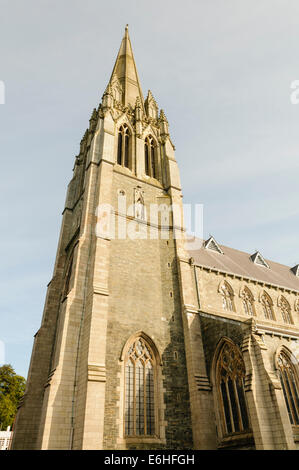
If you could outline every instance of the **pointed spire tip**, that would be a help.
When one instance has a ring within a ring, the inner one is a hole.
[[[116,86],[118,89],[117,93],[121,93],[118,98],[125,106],[129,104],[133,107],[135,107],[136,96],[139,96],[142,104],[144,102],[133,53],[128,30],[129,25],[127,24],[125,28],[125,33],[121,43],[120,47],[109,83],[111,88]],[[106,94],[108,94],[109,89],[107,86]]]

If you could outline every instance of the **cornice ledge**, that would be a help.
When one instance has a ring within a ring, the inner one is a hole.
[[[273,326],[256,323],[256,333],[258,334],[262,334],[266,333],[268,334],[272,334],[276,336],[281,336],[299,338],[299,330],[297,327],[296,330],[292,329],[290,329],[278,326],[273,327]]]
[[[193,305],[185,304],[183,308],[184,308],[185,315],[186,314],[199,314],[200,310]]]
[[[190,258],[188,257],[184,257],[180,256],[179,258],[178,256],[178,261],[184,263],[190,264]]]
[[[231,273],[233,272],[226,271],[220,268],[217,268],[201,264],[195,261],[194,262],[195,265],[203,270],[209,271],[210,272],[214,272],[218,274],[222,274],[234,277],[234,278],[241,279],[245,281],[248,281],[253,282],[259,285],[262,285],[262,287],[269,286],[269,288],[273,288],[288,292],[298,294],[299,290],[294,289],[289,287],[283,286],[269,282],[266,282],[262,280],[247,276],[243,274]]]

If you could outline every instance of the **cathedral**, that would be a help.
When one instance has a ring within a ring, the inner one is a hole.
[[[110,79],[98,108],[93,111],[74,163],[73,176],[68,186],[53,276],[48,285],[41,327],[35,335],[25,394],[19,406],[14,428],[13,449],[101,450],[210,449],[290,450],[299,448],[299,265],[290,268],[264,258],[261,252],[250,254],[221,245],[213,236],[203,241],[188,239],[182,214],[182,194],[179,171],[165,113],[160,110],[151,92],[143,97],[127,26]]]

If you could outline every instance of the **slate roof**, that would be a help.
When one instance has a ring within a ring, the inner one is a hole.
[[[254,263],[250,254],[228,247],[222,245],[218,245],[224,253],[222,254],[214,250],[205,248],[204,243],[199,250],[189,250],[190,256],[194,259],[194,263],[197,265],[214,269],[221,271],[238,275],[289,289],[299,291],[299,277],[295,275],[291,268],[287,266],[269,260],[265,260],[269,266],[269,268]]]

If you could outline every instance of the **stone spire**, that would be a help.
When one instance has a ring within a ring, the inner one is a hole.
[[[109,83],[113,88],[113,86],[117,80],[122,88],[122,104],[126,106],[130,104],[133,108],[135,106],[136,98],[139,97],[141,102],[141,106],[143,107],[144,100],[139,80],[136,66],[132,50],[132,48],[128,30],[128,25],[126,25],[125,32],[114,67],[112,73]]]

